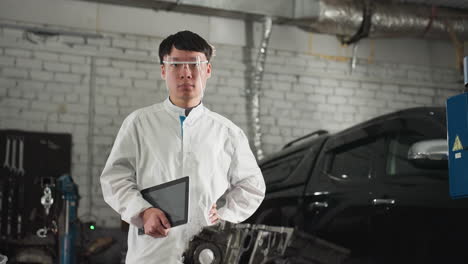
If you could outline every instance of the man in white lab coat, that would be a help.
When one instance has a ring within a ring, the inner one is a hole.
[[[182,31],[168,37],[160,44],[159,51],[162,78],[166,81],[169,96],[165,101],[135,111],[125,119],[118,134],[100,179],[104,198],[107,203],[120,214],[122,219],[130,224],[128,239],[128,248],[126,263],[179,263],[191,237],[199,232],[202,227],[216,223],[219,219],[234,222],[241,222],[254,213],[264,198],[265,184],[261,172],[249,147],[247,138],[241,129],[224,117],[209,110],[201,104],[206,83],[211,74],[210,60],[214,50],[201,36],[189,31]],[[170,224],[163,211],[153,207],[140,195],[140,190],[180,178],[188,175],[190,179],[189,198],[189,223],[171,228]],[[226,203],[222,208],[216,208],[216,202],[222,196]],[[140,227],[144,227],[145,235],[137,235]]]

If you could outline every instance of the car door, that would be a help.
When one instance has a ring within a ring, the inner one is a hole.
[[[311,167],[314,163],[325,139],[326,138],[322,137],[314,140],[309,144],[304,145],[298,149],[288,152],[283,155],[264,162],[260,165],[266,184],[266,192],[265,199],[257,210],[246,222],[251,223],[275,226],[282,226],[293,227],[297,226],[298,207],[298,202],[304,192],[305,184]]]
[[[377,132],[379,130],[362,128],[359,130],[332,138],[326,143],[325,150],[319,158],[319,162],[312,172],[312,176],[307,186],[303,209],[304,215],[304,229],[308,232],[329,241],[350,249],[353,256],[368,256],[369,240],[369,217],[371,206],[369,192],[371,183],[375,175],[374,158],[382,149],[384,145],[383,139],[371,131]]]
[[[407,154],[411,145],[421,140],[446,138],[445,127],[439,121],[429,118],[408,118],[399,118],[387,135],[386,146],[387,151],[385,160],[379,161],[382,165],[375,179],[372,192],[373,214],[371,218],[371,235],[373,258],[376,263],[463,263],[468,259],[466,252],[461,245],[468,245],[468,223],[466,202],[451,200],[449,196],[448,179],[448,169],[443,167],[421,167],[408,159]]]

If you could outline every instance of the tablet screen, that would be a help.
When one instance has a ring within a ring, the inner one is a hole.
[[[172,227],[187,223],[188,219],[189,176],[187,176],[182,178],[145,189],[141,191],[142,195],[153,207],[161,209],[166,215]],[[139,233],[144,230],[139,231]]]

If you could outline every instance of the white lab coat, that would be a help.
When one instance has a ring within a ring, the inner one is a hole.
[[[104,198],[107,203],[120,214],[122,219],[130,224],[128,239],[128,248],[126,263],[178,263],[191,237],[199,232],[202,227],[209,225],[209,209],[228,190],[225,196],[226,203],[224,207],[218,209],[219,216],[224,220],[232,222],[241,222],[254,213],[264,198],[265,186],[264,179],[248,144],[248,140],[242,130],[227,119],[209,110],[200,104],[191,111],[181,126],[180,116],[184,116],[184,110],[172,104],[168,98],[164,102],[140,109],[131,114],[124,120],[100,179]],[[190,186],[189,219],[187,224],[171,228],[166,238],[156,238],[146,235],[139,235],[137,230],[143,223],[139,213],[152,206],[143,199],[139,191],[146,188],[180,178],[186,176],[190,176]]]

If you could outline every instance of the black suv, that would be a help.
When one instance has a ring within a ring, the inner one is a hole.
[[[404,110],[376,118],[335,134],[319,131],[289,143],[279,152],[259,163],[267,184],[266,199],[257,211],[247,222],[266,225],[294,227],[334,243],[350,249],[353,263],[468,263],[468,199],[454,200],[449,196],[447,160],[430,160],[437,155],[416,153],[413,159],[407,158],[415,146],[438,141],[446,151],[446,116],[444,108],[424,107]]]

